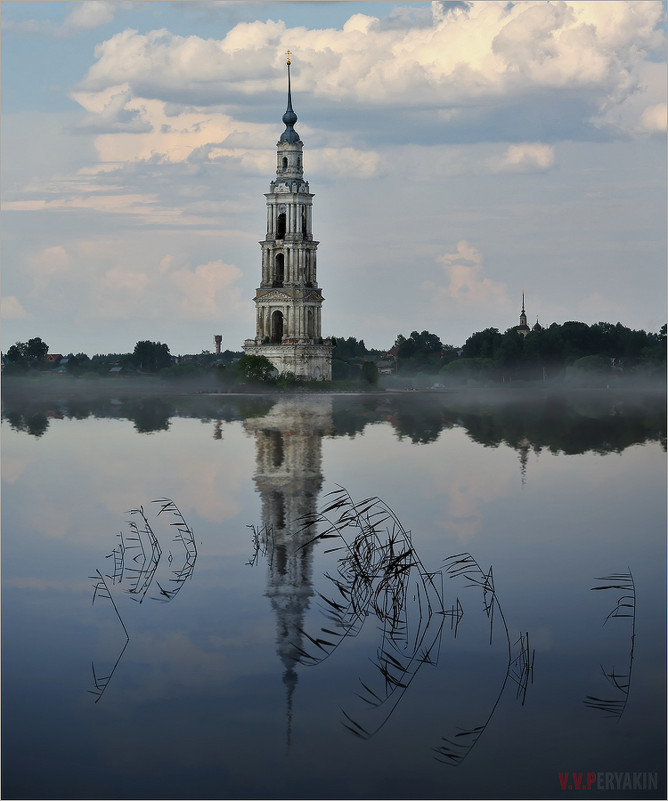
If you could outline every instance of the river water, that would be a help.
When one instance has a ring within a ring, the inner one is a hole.
[[[4,398],[2,430],[2,579],[3,799],[414,798],[666,798],[666,498],[665,395],[573,391],[568,395],[510,390],[486,393],[149,397],[123,393],[122,386],[113,396]]]

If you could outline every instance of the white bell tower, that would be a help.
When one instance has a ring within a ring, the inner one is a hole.
[[[277,144],[277,160],[276,177],[266,195],[267,221],[266,238],[260,243],[262,251],[262,271],[260,285],[256,291],[256,337],[244,343],[245,354],[265,355],[280,373],[292,372],[296,377],[308,380],[331,380],[331,340],[323,340],[321,314],[323,296],[317,282],[316,252],[319,243],[313,239],[312,224],[313,197],[303,176],[303,143],[294,128],[297,116],[292,107],[289,50],[287,65],[288,83],[288,104],[282,120],[286,127]]]

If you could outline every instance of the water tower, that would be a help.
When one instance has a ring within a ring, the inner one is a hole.
[[[215,352],[217,356],[219,356],[221,352],[222,335],[216,335],[214,336],[215,348]]]

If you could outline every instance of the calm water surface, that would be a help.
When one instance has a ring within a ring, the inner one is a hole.
[[[575,393],[566,398],[511,393],[465,396],[236,396],[27,400],[4,398],[2,430],[2,568],[3,798],[85,799],[332,798],[558,798],[566,797],[665,798],[666,516],[665,397]]]

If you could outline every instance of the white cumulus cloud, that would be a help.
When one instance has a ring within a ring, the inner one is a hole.
[[[651,106],[645,109],[641,116],[640,123],[641,130],[650,133],[665,133],[667,129],[667,124],[668,114],[667,105],[664,103]]]
[[[180,317],[196,319],[216,319],[228,314],[238,312],[247,305],[247,301],[242,298],[241,289],[238,283],[241,278],[241,272],[235,265],[227,265],[221,259],[197,266],[194,270],[182,269],[173,271],[169,276],[170,280],[178,290],[178,303]]]
[[[483,255],[465,240],[457,242],[457,248],[455,252],[444,254],[436,259],[442,264],[447,283],[443,286],[431,285],[424,287],[433,293],[438,302],[447,302],[449,306],[454,301],[457,305],[495,308],[508,306],[508,298],[505,285],[483,276]]]
[[[542,172],[548,170],[554,165],[555,160],[554,147],[538,143],[511,144],[500,157],[490,159],[489,167],[492,172]]]
[[[127,85],[134,98],[159,99],[190,107],[202,107],[239,98],[285,90],[281,61],[286,48],[295,51],[293,62],[301,87],[323,102],[334,100],[350,106],[417,109],[449,115],[469,112],[491,101],[514,103],[551,92],[550,102],[572,102],[572,92],[580,92],[580,113],[586,122],[643,89],[640,73],[642,66],[665,45],[665,14],[661,3],[637,2],[571,2],[477,2],[447,10],[435,4],[430,25],[389,27],[375,17],[354,13],[342,28],[288,28],[284,22],[272,20],[238,24],[220,40],[176,35],[164,29],[143,33],[128,29],[101,43],[96,50],[96,60],[78,89],[82,92],[105,92],[111,87]]]
[[[118,2],[109,2],[106,0],[84,0],[84,2],[77,2],[71,4],[72,9],[61,27],[60,32],[65,34],[97,28],[113,20],[116,10],[113,6],[119,6]]]

